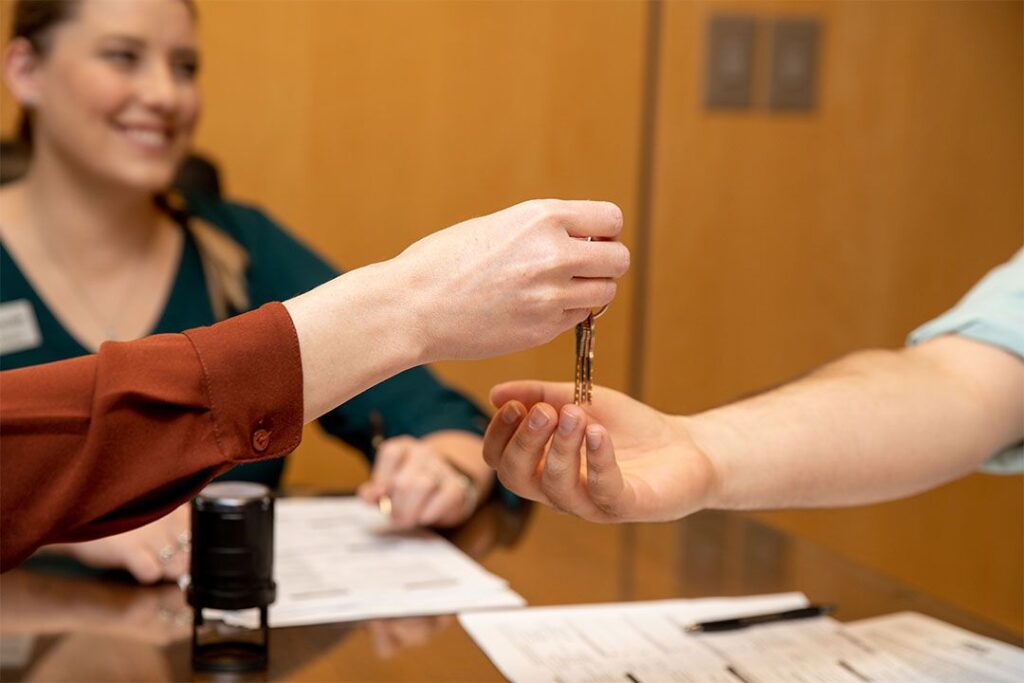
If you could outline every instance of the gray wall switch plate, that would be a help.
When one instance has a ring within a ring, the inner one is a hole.
[[[717,15],[710,18],[708,25],[705,92],[705,105],[711,109],[743,109],[751,107],[752,97],[756,26],[753,16]]]
[[[818,61],[820,29],[819,22],[812,19],[779,19],[774,24],[772,50],[772,60],[769,105],[772,110],[793,111],[811,111],[816,105],[818,70]]]

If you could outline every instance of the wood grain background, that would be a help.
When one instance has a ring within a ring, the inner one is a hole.
[[[220,163],[230,197],[261,205],[340,266],[350,268],[389,257],[429,231],[533,196],[607,198],[623,206],[631,246],[645,197],[651,198],[645,329],[638,331],[631,295],[638,273],[631,273],[598,330],[598,381],[623,390],[630,386],[630,353],[638,351],[644,399],[665,411],[692,412],[777,384],[857,347],[900,346],[909,330],[950,306],[985,272],[1021,246],[1024,215],[1022,3],[1016,2],[666,2],[657,6],[660,43],[649,196],[640,189],[648,2],[604,1],[557,2],[388,2],[200,0],[199,5],[206,112],[196,145]],[[1023,632],[1024,520],[1022,478],[976,475],[909,500],[849,510],[766,513],[761,517]],[[713,13],[750,13],[761,21],[760,38],[777,16],[816,17],[822,25],[819,106],[807,114],[780,114],[761,109],[719,114],[702,108],[706,21]],[[440,374],[482,400],[492,383],[513,378],[569,379],[572,345],[567,336],[546,347],[486,362],[441,364]],[[353,484],[363,475],[364,466],[312,431],[287,471],[292,485]],[[3,130],[9,136],[16,112],[6,91],[0,101]],[[3,32],[9,32],[10,1],[3,0]]]

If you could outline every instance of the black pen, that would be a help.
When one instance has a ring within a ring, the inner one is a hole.
[[[381,413],[376,410],[372,410],[369,415],[369,420],[371,432],[371,446],[373,450],[374,461],[376,461],[376,456],[380,446],[385,439],[384,425]],[[379,511],[390,520],[392,509],[392,502],[390,496],[386,493],[381,495],[377,502]]]
[[[685,627],[685,631],[691,633],[727,631],[740,629],[755,625],[789,620],[815,617],[830,614],[835,610],[835,605],[825,604],[778,612],[691,624]]]

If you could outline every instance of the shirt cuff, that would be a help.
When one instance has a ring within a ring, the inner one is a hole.
[[[283,305],[275,302],[208,327],[192,329],[184,333],[194,346],[204,371],[204,380],[216,442],[227,461],[242,462],[283,456],[296,448],[301,441],[303,421],[303,384],[301,360],[297,335],[289,314]]]

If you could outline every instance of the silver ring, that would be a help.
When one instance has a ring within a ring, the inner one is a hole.
[[[177,535],[176,540],[179,550],[186,551],[190,549],[191,534],[189,530],[185,530]]]
[[[158,553],[158,558],[161,564],[167,565],[173,557],[176,551],[174,549],[171,545],[166,545],[160,549]]]

